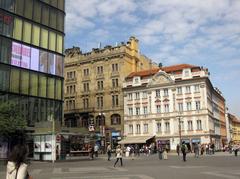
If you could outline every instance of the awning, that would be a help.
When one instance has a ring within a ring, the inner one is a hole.
[[[132,137],[127,137],[124,139],[118,142],[118,144],[141,144],[146,143],[146,141],[154,137],[155,136],[136,136],[134,137],[130,136]]]

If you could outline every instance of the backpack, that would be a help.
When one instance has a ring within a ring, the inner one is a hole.
[[[184,154],[186,151],[186,145],[184,143],[181,147],[181,150]]]

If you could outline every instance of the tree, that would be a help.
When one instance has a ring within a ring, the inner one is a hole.
[[[22,114],[19,108],[19,106],[13,103],[3,102],[1,102],[0,105],[0,136],[2,136],[9,141],[10,145],[15,141],[17,141],[21,138],[23,139],[25,135],[25,130],[27,126],[27,121],[22,116]]]

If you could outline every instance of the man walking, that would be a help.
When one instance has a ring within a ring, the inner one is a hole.
[[[95,158],[96,157],[98,157],[98,153],[99,147],[96,143],[94,147]]]
[[[111,155],[111,146],[112,145],[108,144],[107,149],[108,161],[110,161]]]
[[[184,141],[182,142],[181,151],[183,155],[183,161],[186,162],[186,161],[187,147]]]
[[[180,148],[179,144],[177,144],[176,151],[179,157],[180,152]]]
[[[199,156],[199,145],[200,144],[196,143],[194,145],[194,150],[195,158],[198,158]]]
[[[116,151],[116,157],[117,159],[115,163],[114,164],[114,168],[120,159],[121,166],[123,166],[122,159],[122,154],[123,152],[120,146],[121,145],[118,145]]]

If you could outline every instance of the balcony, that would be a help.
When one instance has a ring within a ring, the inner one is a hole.
[[[77,78],[67,78],[65,81],[65,83],[70,83],[78,81],[77,80]]]
[[[73,93],[64,93],[64,97],[74,97],[78,94],[75,92]]]
[[[104,73],[101,73],[96,75],[96,79],[104,79]]]
[[[112,71],[111,73],[111,77],[119,77],[120,75],[119,71]]]
[[[87,108],[82,108],[68,109],[64,109],[64,113],[66,114],[75,113],[85,113],[94,112],[94,108],[89,108],[91,107]]]

